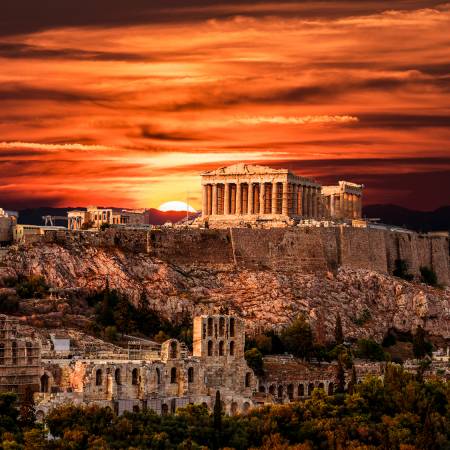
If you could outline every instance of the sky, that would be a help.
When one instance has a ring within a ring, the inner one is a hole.
[[[416,0],[370,1],[146,0],[3,0],[0,5],[0,207],[19,209],[27,207],[104,205],[137,208],[155,207],[169,200],[188,201],[195,208],[200,208],[200,172],[241,162],[283,167],[328,185],[343,179],[365,184],[365,204],[390,203],[414,209],[431,210],[450,202],[450,2]]]

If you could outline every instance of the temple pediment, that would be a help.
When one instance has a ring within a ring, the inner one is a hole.
[[[229,166],[223,167],[210,171],[205,172],[201,175],[234,175],[271,174],[281,174],[289,172],[287,169],[275,169],[270,167],[250,164],[239,163]]]

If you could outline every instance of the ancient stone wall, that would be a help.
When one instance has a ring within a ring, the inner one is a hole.
[[[420,277],[420,267],[425,266],[435,270],[440,284],[450,285],[449,266],[449,241],[447,237],[419,235],[413,232],[394,232],[378,229],[343,227],[322,228],[318,227],[288,227],[284,228],[261,229],[239,228],[214,230],[204,229],[160,229],[148,231],[140,230],[109,229],[103,232],[48,231],[44,237],[45,241],[64,245],[75,244],[120,248],[126,251],[139,252],[147,252],[152,256],[177,265],[186,266],[234,266],[240,268],[259,270],[296,271],[314,272],[335,270],[339,266],[354,268],[363,268],[384,273],[393,273],[396,259],[403,259],[408,263],[410,273],[416,277]]]

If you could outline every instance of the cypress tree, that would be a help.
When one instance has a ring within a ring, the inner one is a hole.
[[[335,339],[336,345],[340,345],[343,344],[344,340],[343,332],[342,327],[342,323],[340,313],[337,314],[335,329]]]

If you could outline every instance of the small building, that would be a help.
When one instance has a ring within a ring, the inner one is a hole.
[[[33,225],[21,224],[17,224],[13,226],[13,242],[20,244],[27,244],[35,242],[40,240],[42,235],[44,235],[46,231],[68,230],[64,227],[58,226],[45,226]]]
[[[90,206],[85,210],[73,210],[68,212],[68,228],[72,230],[77,230],[93,228],[99,228],[104,224],[122,226],[145,225],[145,219],[144,210],[131,210],[115,208],[103,208],[94,206]]]
[[[0,246],[8,244],[12,242],[13,238],[13,227],[17,224],[18,213],[11,211],[7,211],[1,208],[0,209]]]

